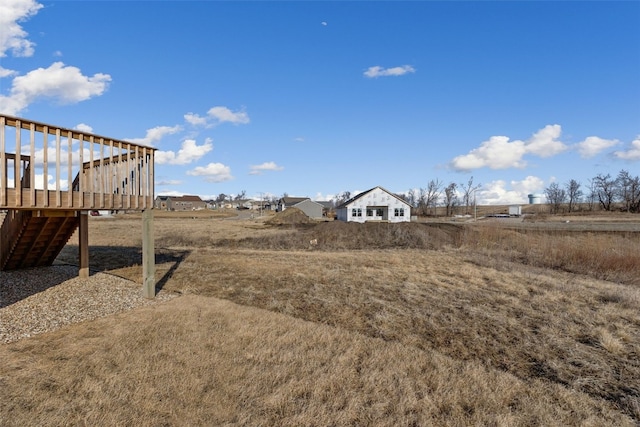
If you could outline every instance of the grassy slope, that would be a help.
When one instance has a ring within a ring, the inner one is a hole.
[[[632,425],[640,419],[640,321],[637,314],[640,301],[639,287],[492,258],[487,246],[434,252],[416,249],[343,251],[269,249],[269,242],[278,248],[293,240],[308,244],[311,231],[277,230],[253,222],[241,223],[204,218],[158,218],[156,239],[168,247],[159,250],[158,277],[166,274],[162,289],[190,294],[166,304],[76,326],[0,347],[0,391],[0,421],[37,419],[54,425],[63,420],[105,424],[176,425],[182,418],[187,424],[284,425],[550,425]],[[140,267],[129,260],[139,252],[131,232],[139,223],[127,219],[92,222],[93,265],[139,279]],[[439,231],[431,236],[453,243],[458,237]],[[118,250],[105,247],[119,234]],[[340,237],[324,230],[334,243]]]
[[[136,425],[145,426],[168,425],[379,425],[632,425],[631,421],[611,409],[606,403],[558,385],[538,380],[524,381],[474,361],[460,361],[435,351],[375,338],[208,297],[186,296],[166,303],[94,321],[0,347],[2,397],[0,408],[3,425]]]

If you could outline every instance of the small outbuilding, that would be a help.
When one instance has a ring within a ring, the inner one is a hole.
[[[336,209],[337,219],[342,221],[363,223],[368,221],[389,222],[393,223],[402,222],[410,222],[411,216],[411,205],[400,197],[379,186],[363,192],[339,205]]]
[[[522,215],[522,207],[519,205],[512,205],[510,206],[509,207],[509,215],[518,217]]]

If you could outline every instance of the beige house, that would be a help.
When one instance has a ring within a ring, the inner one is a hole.
[[[184,196],[158,196],[155,200],[154,206],[156,209],[172,211],[188,211],[206,209],[206,202],[202,200],[199,196],[191,195],[186,195]]]

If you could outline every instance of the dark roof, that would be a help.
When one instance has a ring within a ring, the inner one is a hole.
[[[282,203],[286,206],[291,206],[306,200],[310,200],[310,198],[308,197],[290,197],[286,196],[288,197],[282,197],[278,203]]]
[[[171,196],[167,197],[174,201],[189,202],[203,202],[203,201],[199,196],[191,195],[186,195],[182,196]]]
[[[405,200],[399,197],[393,193],[380,186],[377,186],[362,192],[339,205],[337,208],[342,208],[356,200],[362,197],[372,191],[378,188],[399,200],[408,205],[411,206],[411,204]]]

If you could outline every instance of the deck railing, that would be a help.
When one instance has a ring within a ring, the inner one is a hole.
[[[145,210],[153,207],[154,193],[154,148],[148,147],[125,141],[9,116],[0,115],[0,209],[105,210]]]

